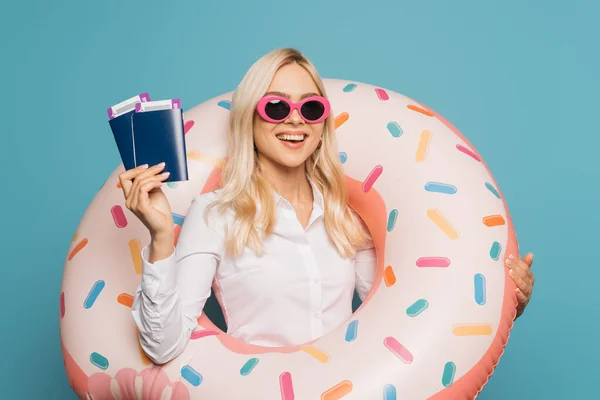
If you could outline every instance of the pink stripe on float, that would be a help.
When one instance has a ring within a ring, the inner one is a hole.
[[[214,336],[218,335],[218,332],[211,330],[198,330],[200,331],[196,331],[191,334],[191,339],[193,340],[201,338],[210,336]]]
[[[450,265],[450,260],[445,257],[422,257],[417,259],[416,263],[417,267],[423,268],[430,267],[445,268]]]
[[[384,344],[386,348],[387,348],[403,362],[409,364],[413,362],[414,358],[411,352],[405,347],[401,344],[393,337],[386,337],[384,340]]]
[[[364,181],[362,187],[364,193],[369,192],[375,182],[379,177],[383,171],[383,167],[381,165],[377,165],[376,168],[375,166]]]
[[[375,91],[379,99],[385,101],[389,99],[389,96],[386,91],[380,88],[376,88]]]
[[[459,144],[455,146],[458,150],[468,155],[474,159],[479,162],[481,162],[481,159],[474,153],[469,149]]]
[[[294,392],[292,382],[291,374],[289,372],[285,372],[280,375],[280,382],[281,400],[294,400]]]

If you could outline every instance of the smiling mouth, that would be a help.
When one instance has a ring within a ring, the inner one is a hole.
[[[292,142],[303,142],[305,139],[307,135],[303,134],[280,134],[275,136],[281,141]]]

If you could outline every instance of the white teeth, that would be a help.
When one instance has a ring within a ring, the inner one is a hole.
[[[305,136],[306,135],[292,135],[282,134],[284,135],[279,135],[277,136],[279,139],[291,141],[303,141]]]

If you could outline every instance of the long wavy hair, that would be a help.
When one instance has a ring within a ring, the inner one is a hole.
[[[229,122],[228,155],[221,177],[221,187],[215,200],[207,207],[207,211],[216,206],[223,214],[227,210],[233,210],[234,216],[232,224],[226,228],[225,252],[233,256],[239,256],[246,246],[260,255],[264,253],[262,239],[272,233],[275,225],[275,206],[272,186],[265,177],[263,167],[258,158],[254,144],[253,125],[256,104],[264,96],[277,70],[290,63],[296,63],[305,69],[312,77],[322,96],[327,97],[324,85],[313,64],[298,49],[284,48],[275,50],[263,56],[252,65],[236,89],[232,99]],[[369,239],[369,234],[355,217],[348,205],[347,183],[338,153],[335,133],[333,111],[325,121],[321,146],[306,160],[305,169],[307,174],[323,194],[324,202],[324,222],[330,239],[342,257],[351,257],[359,247]],[[257,216],[257,204],[260,204],[260,211]]]

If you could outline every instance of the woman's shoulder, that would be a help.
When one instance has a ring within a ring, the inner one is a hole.
[[[193,197],[190,206],[197,210],[202,210],[203,212],[213,203],[218,200],[221,189],[218,189],[213,191],[200,194]],[[232,211],[229,207],[223,211],[217,202],[214,207],[210,207],[207,214],[207,218],[212,219],[228,220],[232,216]]]
[[[194,196],[192,200],[193,203],[198,202],[204,204],[208,204],[216,200],[217,199],[220,192],[220,189],[216,189],[216,190],[209,192],[204,193]]]

